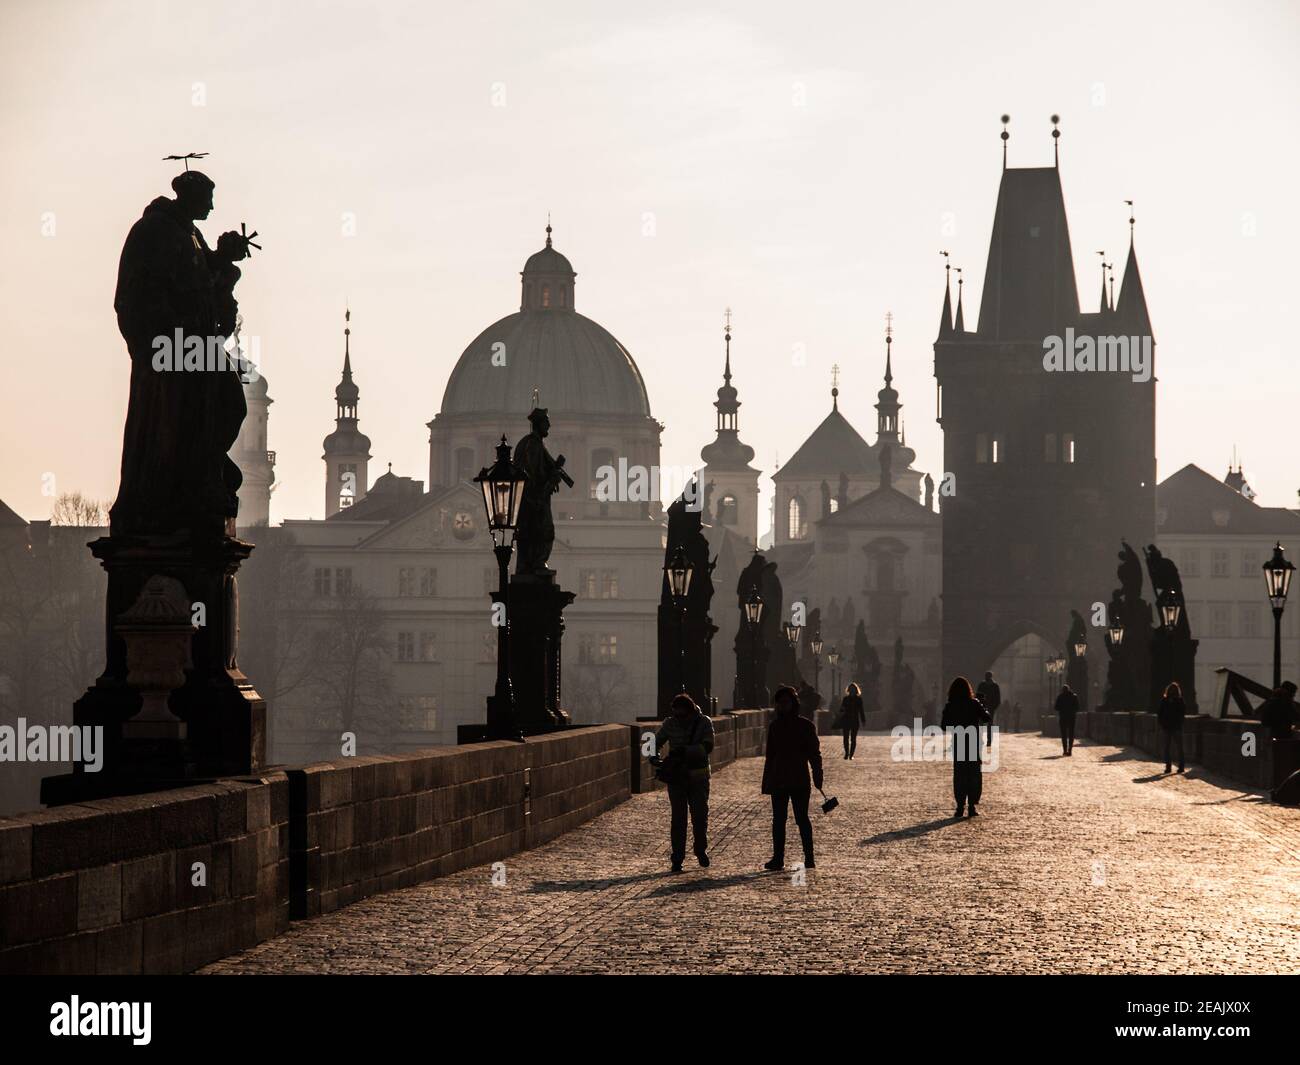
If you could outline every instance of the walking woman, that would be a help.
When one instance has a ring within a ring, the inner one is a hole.
[[[1158,722],[1163,733],[1163,747],[1166,763],[1164,773],[1170,773],[1172,765],[1171,759],[1172,749],[1176,745],[1178,757],[1178,773],[1184,772],[1185,766],[1183,735],[1183,726],[1187,711],[1178,682],[1171,682],[1165,689],[1158,711]]]
[[[773,857],[764,867],[773,872],[784,868],[785,833],[789,807],[792,806],[803,846],[805,868],[814,868],[813,832],[808,810],[812,785],[821,791],[823,784],[823,771],[819,739],[814,722],[800,716],[798,695],[793,687],[783,686],[775,694],[776,715],[768,729],[762,787],[762,793],[771,796],[773,815]]]
[[[956,807],[955,817],[962,818],[964,809],[968,804],[970,817],[978,816],[977,805],[982,796],[982,776],[979,725],[991,723],[991,714],[977,699],[966,677],[958,676],[951,683],[942,716],[942,725],[952,738],[953,784]]]
[[[844,759],[853,759],[856,749],[856,741],[860,724],[865,724],[865,710],[860,687],[855,683],[851,683],[847,688],[841,703],[840,714],[841,718],[844,754]]]
[[[708,809],[710,785],[709,757],[714,746],[714,729],[711,721],[688,694],[680,693],[671,701],[671,713],[656,734],[656,752],[668,747],[668,757],[656,758],[652,763],[659,762],[659,778],[666,782],[671,811],[670,831],[671,865],[673,873],[681,872],[686,849],[687,817],[689,812],[695,854],[700,865],[706,868],[710,863],[707,848]]]

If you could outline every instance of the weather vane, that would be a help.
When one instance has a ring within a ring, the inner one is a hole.
[[[184,163],[186,172],[188,172],[188,161],[191,159],[201,159],[206,157],[210,153],[204,152],[192,152],[185,154],[175,154],[163,157],[163,161],[183,161]]]

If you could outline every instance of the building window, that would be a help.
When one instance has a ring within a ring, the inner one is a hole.
[[[406,731],[428,731],[436,728],[436,719],[437,701],[434,695],[405,695],[398,698],[399,727]]]
[[[1229,576],[1229,550],[1222,548],[1211,548],[1211,576],[1217,578],[1225,578]]]
[[[618,644],[617,636],[612,634],[601,634],[598,643],[598,661],[603,664],[610,664],[616,659]]]
[[[1055,463],[1057,460],[1057,441],[1056,434],[1052,433],[1047,433],[1044,438],[1044,461],[1048,463]]]
[[[986,464],[988,461],[988,439],[987,434],[980,433],[975,436],[975,460],[977,464]]]
[[[429,567],[421,567],[419,574],[419,594],[423,597],[435,597],[437,593],[436,569]]]
[[[455,479],[457,483],[471,482],[476,473],[474,468],[475,458],[475,453],[472,448],[462,447],[456,449],[454,454],[455,468]]]
[[[581,570],[579,576],[578,597],[584,599],[597,599],[598,576],[595,570]]]
[[[788,508],[788,540],[803,540],[806,534],[806,524],[803,519],[803,507],[801,499],[797,496],[792,496],[789,501]]]
[[[717,520],[720,525],[733,525],[737,523],[738,502],[736,497],[732,494],[728,493],[721,498],[717,510]]]
[[[542,292],[542,299],[541,303],[543,308],[550,308],[550,289],[549,285],[543,285]]]
[[[1251,604],[1242,604],[1240,607],[1241,635],[1246,638],[1256,638],[1261,635],[1260,626],[1260,614],[1258,606]]]
[[[396,661],[401,662],[411,662],[415,660],[415,635],[411,632],[398,632],[397,637],[397,648]]]
[[[833,496],[829,499],[829,510],[831,514],[837,513],[839,509],[839,499]]]
[[[999,436],[995,436],[991,439],[990,446],[990,463],[997,464],[1004,461],[1004,448],[1003,439]]]
[[[598,448],[591,451],[589,493],[591,499],[598,499],[602,502],[613,502],[617,497],[617,485],[615,479],[617,468],[617,461],[614,451],[608,448]]]
[[[603,599],[617,599],[619,595],[618,575],[616,571],[603,571],[601,575],[601,593],[600,597]]]
[[[1241,553],[1241,559],[1240,576],[1259,578],[1262,572],[1262,565],[1259,551],[1245,548]]]
[[[353,590],[352,576],[353,570],[349,567],[341,567],[334,570],[334,580],[335,588],[334,593],[336,596],[345,597],[351,595]]]
[[[423,662],[434,662],[437,658],[437,649],[436,632],[430,631],[424,631],[419,634],[419,660]]]
[[[415,569],[412,567],[400,567],[398,575],[398,597],[411,597],[415,595]]]
[[[1189,548],[1181,551],[1181,561],[1179,565],[1180,575],[1186,577],[1201,577],[1199,549]]]
[[[1062,446],[1062,462],[1069,464],[1073,464],[1076,460],[1075,443],[1074,434],[1062,434],[1061,440]]]
[[[331,569],[327,568],[315,568],[313,576],[313,595],[320,597],[327,597],[331,595]]]
[[[498,642],[498,632],[494,629],[482,634],[482,640],[480,650],[480,662],[495,664],[497,656]]]
[[[1229,604],[1213,603],[1210,607],[1211,635],[1217,638],[1231,637],[1230,608]]]

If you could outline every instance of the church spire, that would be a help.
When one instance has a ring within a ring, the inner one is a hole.
[[[358,428],[359,389],[353,379],[350,357],[350,309],[346,309],[344,334],[345,352],[340,382],[335,390],[336,408],[336,428],[323,440],[324,458],[327,468],[325,516],[329,518],[365,497],[368,485],[367,474],[371,442]]]
[[[738,410],[740,403],[737,390],[732,384],[732,372],[730,363],[731,319],[731,308],[725,310],[724,339],[724,365],[723,384],[717,391],[717,399],[714,404],[717,412],[716,423],[716,438],[702,449],[701,457],[712,471],[742,471],[748,469],[748,464],[754,457],[753,449],[742,443],[738,437]]]
[[[1004,172],[1007,168],[1007,143],[1009,140],[1009,133],[1008,128],[1010,120],[1009,114],[1002,114],[1001,119],[1003,130],[1000,136],[1003,143],[1003,166]]]
[[[738,409],[740,405],[737,390],[731,385],[732,373],[730,363],[731,309],[727,308],[725,312],[724,339],[725,350],[723,384],[717,391],[718,398],[714,405],[717,411],[717,429],[719,433],[726,431],[736,432],[738,428]]]
[[[940,326],[938,335],[939,339],[946,339],[952,335],[952,309],[950,285],[950,279],[951,269],[949,251],[940,251],[945,259],[945,292]]]
[[[1097,253],[1101,260],[1101,296],[1099,306],[1099,313],[1103,314],[1107,312],[1108,308],[1107,285],[1107,272],[1109,264],[1105,260],[1105,250],[1099,250]]]
[[[901,406],[898,400],[898,392],[892,387],[892,312],[886,314],[886,364],[884,378],[884,387],[879,392],[876,407],[878,414],[878,446],[882,443],[899,443],[899,414]]]
[[[340,383],[335,389],[336,405],[336,419],[347,419],[356,420],[359,400],[359,390],[354,382],[350,361],[350,308],[345,310],[345,356]]]
[[[838,410],[838,378],[840,370],[838,363],[832,365],[832,386],[831,393],[833,406],[832,408],[833,412]]]
[[[954,331],[959,334],[965,332],[962,292],[964,282],[962,276],[962,268],[954,268],[958,275],[958,289],[959,291]]]
[[[1059,144],[1060,132],[1059,128],[1060,118],[1059,114],[1052,114],[1051,119],[1053,126],[1052,134],[1054,150],[1054,164],[1059,170]]]

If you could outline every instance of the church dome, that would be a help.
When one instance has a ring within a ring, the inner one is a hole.
[[[546,246],[528,258],[523,271],[521,309],[484,329],[464,351],[448,379],[441,406],[442,415],[488,412],[525,413],[532,409],[534,388],[539,390],[539,404],[555,415],[581,414],[650,415],[648,396],[639,370],[629,351],[601,325],[574,311],[574,272],[568,259],[552,247],[549,226]]]

